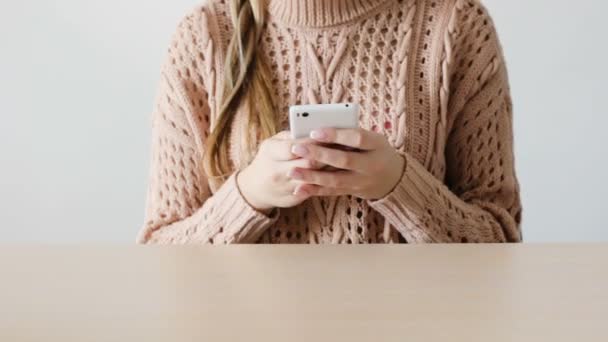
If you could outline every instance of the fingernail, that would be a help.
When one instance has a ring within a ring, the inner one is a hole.
[[[327,139],[327,135],[324,131],[320,130],[313,130],[310,134],[310,138],[317,140],[325,140]]]
[[[292,170],[289,172],[289,176],[291,179],[300,180],[302,179],[302,173],[300,171],[296,170]]]
[[[306,191],[301,189],[302,188],[296,188],[293,193],[293,195],[298,196],[303,196],[307,195],[307,192]]]
[[[302,157],[307,155],[308,154],[308,150],[305,146],[301,145],[294,145],[292,148],[292,153],[298,156]]]

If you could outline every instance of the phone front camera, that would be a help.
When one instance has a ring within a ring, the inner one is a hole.
[[[344,105],[347,107],[349,107],[349,104]]]
[[[301,115],[304,117],[308,117],[309,115],[310,114],[306,112]]]

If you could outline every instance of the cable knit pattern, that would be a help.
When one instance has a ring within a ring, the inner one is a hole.
[[[250,133],[238,112],[231,134],[231,158],[235,166],[234,174],[218,189],[211,189],[202,167],[205,139],[214,124],[218,110],[225,52],[232,31],[226,2],[214,0],[196,8],[183,19],[174,36],[163,68],[154,112],[152,161],[146,211],[146,222],[137,240],[142,243],[349,243],[520,242],[521,207],[513,153],[512,109],[505,63],[493,23],[485,8],[477,0],[270,0],[268,7],[269,18],[259,49],[269,63],[277,108],[281,110],[283,128],[288,129],[287,112],[290,105],[306,103],[355,102],[361,104],[360,126],[381,133],[408,161],[401,180],[385,198],[373,201],[347,196],[311,199],[296,207],[277,210],[267,217],[247,205],[236,184],[235,175],[249,160],[240,144]]]

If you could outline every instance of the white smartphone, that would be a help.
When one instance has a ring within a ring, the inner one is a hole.
[[[340,104],[321,104],[301,105],[291,106],[289,112],[290,131],[293,139],[299,139],[308,137],[311,131],[321,128],[358,128],[359,114],[359,105],[351,103],[342,103]]]

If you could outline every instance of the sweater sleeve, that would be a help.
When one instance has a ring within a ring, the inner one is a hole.
[[[238,188],[235,174],[231,175],[228,179],[215,193],[211,192],[203,167],[204,142],[209,132],[210,111],[208,90],[211,85],[207,79],[212,76],[213,71],[208,64],[212,62],[209,34],[206,30],[204,8],[194,11],[181,22],[170,46],[168,55],[162,69],[153,114],[152,153],[144,224],[137,239],[138,243],[179,244],[228,243],[251,243],[257,241],[265,229],[274,223],[277,213],[269,217],[253,209],[242,196]]]
[[[445,151],[446,171],[445,181],[437,179],[417,160],[405,153],[406,166],[401,179],[393,191],[384,198],[370,203],[373,208],[379,212],[411,243],[434,242],[521,242],[521,209],[518,181],[515,174],[512,123],[512,109],[505,63],[497,35],[487,11],[476,1],[463,1],[457,0],[447,33],[449,46],[446,50],[455,55],[447,55],[450,75],[450,98],[448,108],[448,132]]]

